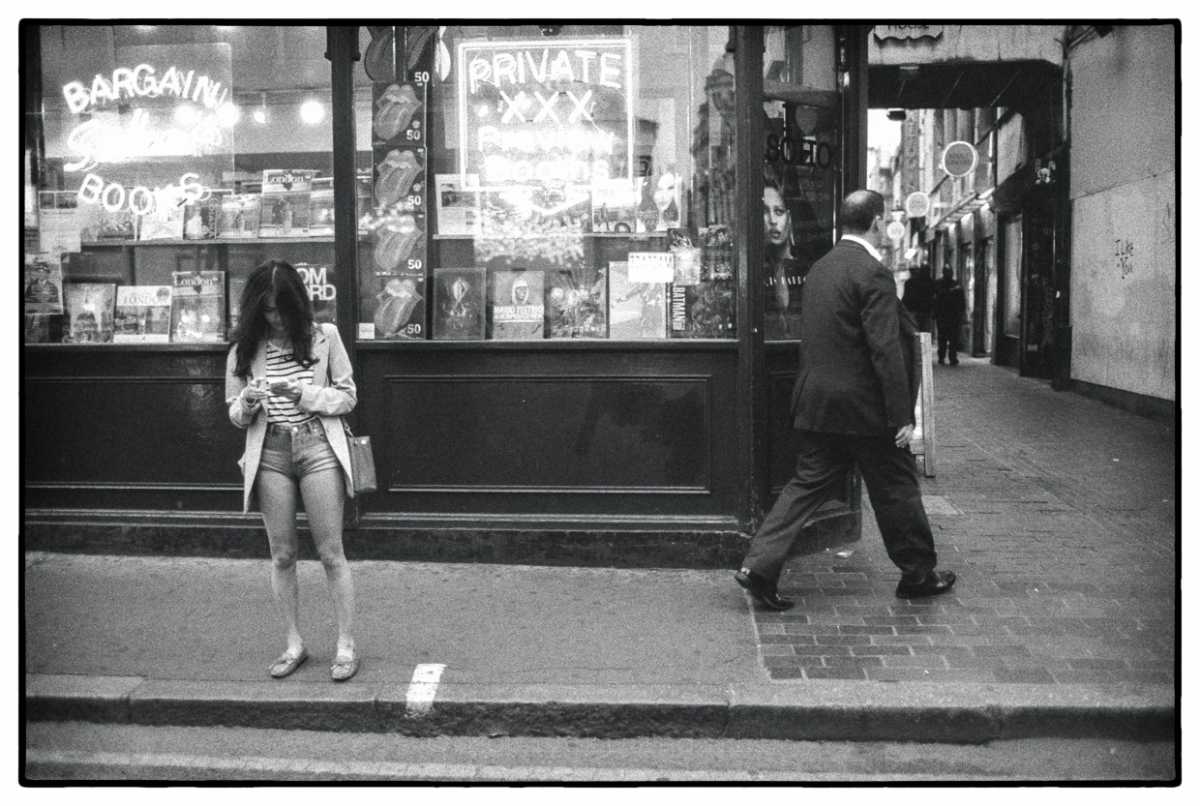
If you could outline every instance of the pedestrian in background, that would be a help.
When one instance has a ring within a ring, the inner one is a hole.
[[[777,583],[793,542],[812,514],[840,488],[846,473],[856,464],[864,480],[889,557],[902,572],[895,595],[907,599],[945,593],[955,582],[953,571],[938,572],[933,538],[921,498],[913,457],[906,448],[913,434],[917,384],[921,372],[917,355],[915,322],[899,302],[892,273],[882,265],[877,248],[884,238],[884,200],[878,192],[859,190],[844,199],[839,216],[844,234],[836,247],[813,265],[801,290],[799,369],[792,397],[792,412],[801,443],[795,472],[754,537],[736,579],[758,602],[773,610],[788,610],[795,602],[778,595]]]
[[[940,279],[935,284],[933,307],[937,328],[938,352],[938,364],[944,364],[948,352],[950,365],[957,365],[961,325],[966,312],[966,298],[962,287],[954,277],[951,268],[944,268]]]
[[[904,285],[903,304],[912,315],[915,321],[916,329],[921,332],[931,332],[932,326],[932,316],[934,301],[935,285],[929,264],[920,264]]]
[[[244,476],[244,513],[249,511],[252,496],[257,496],[269,542],[272,561],[271,581],[274,600],[287,628],[287,648],[268,669],[272,677],[283,678],[295,671],[309,656],[299,630],[299,597],[296,565],[298,550],[297,517],[301,502],[332,593],[339,635],[331,675],[334,681],[348,680],[357,672],[359,660],[353,636],[354,586],[342,543],[344,495],[354,496],[347,439],[341,418],[356,406],[356,391],[349,359],[336,326],[316,323],[306,286],[295,268],[283,260],[270,260],[250,272],[241,298],[239,323],[230,339],[234,342],[227,359],[226,396],[231,422],[247,431],[245,452],[240,462]]]

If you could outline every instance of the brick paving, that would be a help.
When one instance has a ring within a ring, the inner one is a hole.
[[[984,360],[966,359],[957,367],[935,367],[938,476],[922,483],[942,567],[956,571],[959,582],[950,594],[926,600],[900,600],[893,596],[898,573],[887,557],[864,492],[864,525],[861,543],[790,561],[780,581],[780,592],[797,600],[796,608],[781,614],[754,608],[761,658],[773,681],[800,682],[811,679],[1049,684],[1174,683],[1176,650],[1177,427],[1138,417],[1073,394],[1053,392],[1045,382],[1019,377]]]

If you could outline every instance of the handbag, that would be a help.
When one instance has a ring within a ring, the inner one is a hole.
[[[351,468],[351,481],[356,495],[377,491],[377,480],[371,440],[370,436],[355,436],[343,419],[343,426],[346,432]]]

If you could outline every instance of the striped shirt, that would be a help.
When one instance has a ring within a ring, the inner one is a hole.
[[[268,383],[273,383],[288,380],[311,384],[313,379],[313,372],[311,368],[305,368],[296,360],[291,352],[285,352],[268,341],[266,357]],[[314,415],[299,409],[296,401],[280,396],[271,395],[266,399],[268,422],[274,424],[298,424],[312,419]]]

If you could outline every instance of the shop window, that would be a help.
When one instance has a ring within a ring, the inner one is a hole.
[[[835,34],[833,25],[768,26],[765,33],[764,74],[764,189],[763,204],[764,258],[764,336],[767,341],[798,339],[800,291],[802,281],[813,263],[832,248],[834,241],[834,214],[837,204],[841,101],[836,78]]]
[[[587,25],[583,26],[364,26],[355,81],[360,198],[357,335],[360,343],[430,341],[731,339],[735,337],[733,67],[727,27]]]
[[[238,317],[238,298],[249,270],[270,257],[289,260],[305,273],[320,320],[334,319],[332,148],[330,73],[324,27],[293,26],[50,25],[39,28],[40,84],[39,124],[27,142],[26,181],[25,341],[91,344],[225,342]]]

